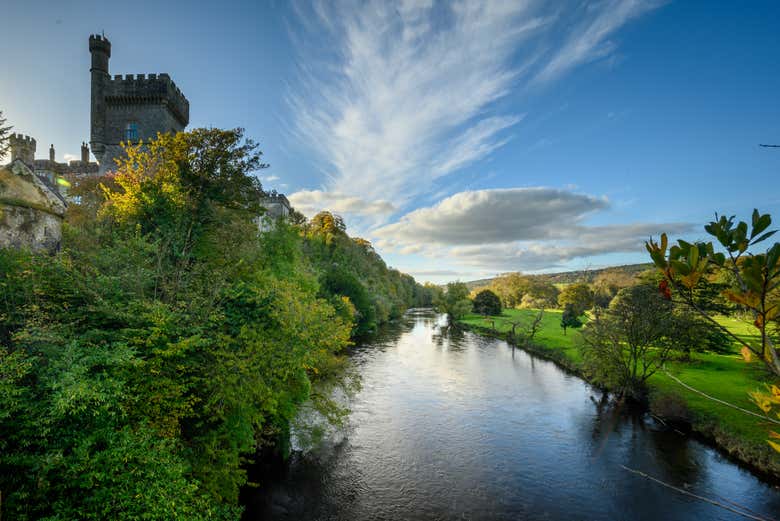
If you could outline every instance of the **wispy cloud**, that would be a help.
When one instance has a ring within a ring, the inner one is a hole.
[[[587,4],[583,9],[559,10],[549,4],[535,0],[511,2],[468,0],[446,3],[424,0],[416,1],[317,2],[311,8],[298,6],[296,10],[317,47],[301,45],[300,80],[288,95],[294,121],[291,135],[314,150],[325,169],[318,201],[324,209],[348,195],[361,198],[371,212],[371,201],[386,200],[403,209],[412,199],[430,189],[434,181],[487,157],[509,141],[511,128],[519,124],[523,115],[500,110],[498,101],[522,87],[552,81],[574,67],[611,54],[616,45],[607,39],[621,26],[657,4],[632,0],[611,0]]]
[[[616,44],[608,38],[630,20],[662,5],[664,1],[654,0],[608,0],[591,4],[584,3],[577,14],[581,21],[574,23],[564,43],[552,55],[547,63],[538,73],[534,79],[534,83],[543,83],[556,79],[574,67],[609,56],[614,52]]]
[[[368,200],[393,199],[401,206],[415,195],[427,190],[435,177],[445,175],[482,158],[506,142],[501,132],[520,120],[516,114],[496,115],[488,113],[490,104],[508,93],[520,73],[508,63],[515,48],[545,25],[545,18],[533,14],[532,3],[467,1],[444,6],[430,2],[374,2],[342,4],[338,7],[316,8],[314,12],[322,21],[318,28],[330,29],[337,52],[329,66],[318,70],[308,60],[301,89],[289,97],[295,116],[295,135],[313,148],[328,165],[325,192],[350,192]]]

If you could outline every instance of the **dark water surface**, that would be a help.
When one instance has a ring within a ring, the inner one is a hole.
[[[465,332],[441,332],[442,318],[430,311],[412,311],[400,322],[353,351],[352,358],[363,378],[363,387],[351,403],[350,427],[338,443],[328,443],[304,456],[296,455],[281,474],[258,490],[246,494],[246,519],[311,520],[557,520],[590,519],[703,520],[750,519],[679,493],[622,469],[622,464],[719,502],[735,501],[758,518],[780,518],[780,491],[730,462],[709,447],[642,417],[621,414],[608,405],[599,405],[600,393],[579,379],[502,342]]]

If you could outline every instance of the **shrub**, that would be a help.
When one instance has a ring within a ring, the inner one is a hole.
[[[500,315],[502,310],[500,298],[496,294],[489,290],[483,290],[477,294],[473,302],[473,306],[474,312],[483,315]]]

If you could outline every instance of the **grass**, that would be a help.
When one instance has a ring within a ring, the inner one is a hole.
[[[690,413],[691,425],[694,430],[710,439],[735,457],[764,471],[780,477],[780,456],[769,447],[766,441],[769,429],[780,431],[778,426],[708,399],[683,387],[660,371],[652,376],[649,382],[652,395],[666,394],[681,399]],[[748,396],[748,392],[763,388],[766,383],[778,381],[768,373],[760,361],[745,362],[739,353],[740,346],[735,344],[730,352],[725,354],[709,353],[694,353],[690,362],[667,362],[667,370],[686,384],[709,395],[757,413],[761,412]],[[569,329],[565,336],[560,326],[561,310],[547,310],[534,340],[535,351],[581,374],[582,357],[578,347],[581,337],[578,330]],[[504,337],[512,327],[512,322],[520,322],[518,329],[528,326],[539,311],[509,309],[503,311],[501,316],[487,317],[471,314],[458,321],[464,325],[483,333]],[[718,320],[744,339],[755,337],[754,329],[751,324],[729,317],[723,317]]]

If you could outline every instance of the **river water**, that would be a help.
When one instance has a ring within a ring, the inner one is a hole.
[[[362,389],[352,400],[348,429],[340,436],[303,455],[296,453],[280,473],[245,495],[246,519],[305,520],[551,520],[598,519],[691,520],[750,519],[675,491],[624,469],[623,465],[728,506],[733,502],[758,519],[780,519],[780,490],[725,459],[718,452],[647,417],[624,413],[601,401],[601,393],[578,378],[501,341],[465,332],[442,329],[443,318],[430,311],[414,310],[373,339],[353,349],[351,359],[362,376]]]

